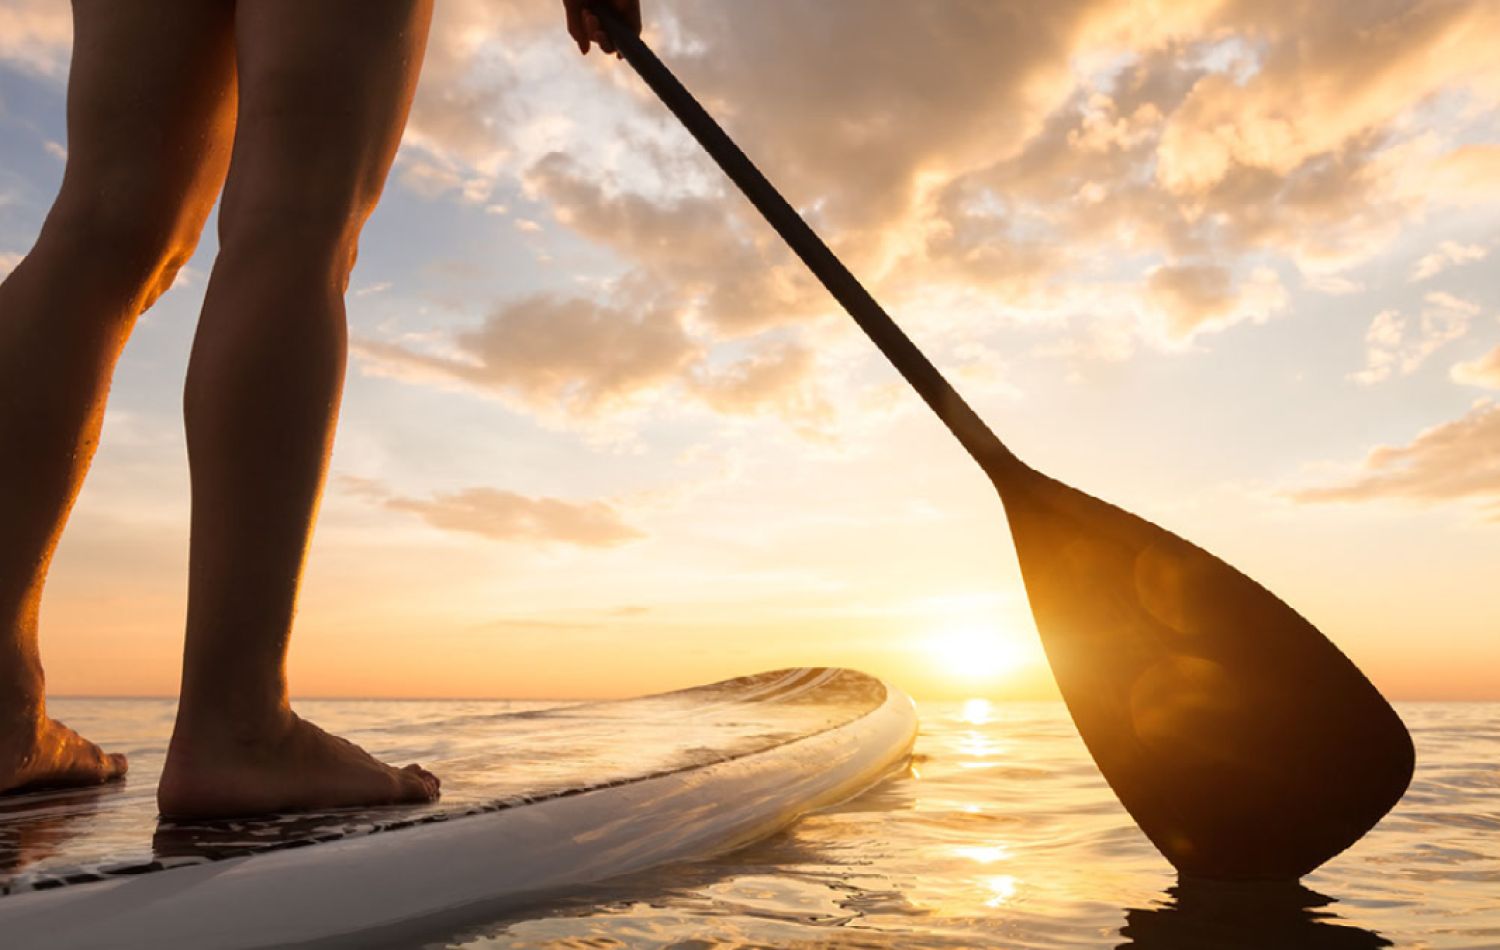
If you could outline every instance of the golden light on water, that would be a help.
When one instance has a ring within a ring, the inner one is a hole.
[[[962,767],[988,767],[999,763],[995,761],[1004,751],[1004,744],[995,737],[976,730],[970,730],[962,734],[959,740],[958,750],[965,759],[959,763]]]
[[[991,894],[984,903],[986,907],[994,908],[1002,905],[1015,895],[1019,881],[1017,877],[1010,875],[998,875],[985,878],[982,882]]]
[[[1012,851],[1004,845],[996,844],[994,845],[962,845],[953,847],[954,853],[961,857],[966,858],[980,864],[990,864],[1011,857]]]

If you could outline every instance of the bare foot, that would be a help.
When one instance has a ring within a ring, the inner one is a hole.
[[[7,716],[0,723],[0,792],[49,788],[97,785],[123,777],[127,769],[126,757],[120,754],[109,754],[61,723],[46,717],[39,709]]]
[[[314,809],[433,802],[439,797],[439,779],[416,764],[400,769],[382,763],[351,742],[328,733],[287,710],[276,725],[254,735],[186,726],[181,721],[173,735],[158,790],[158,805],[163,816],[185,818],[234,817]]]

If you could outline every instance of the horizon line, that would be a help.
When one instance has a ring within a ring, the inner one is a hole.
[[[302,695],[290,697],[294,701],[360,701],[405,702],[619,702],[662,694],[658,692],[611,697],[551,696],[518,697],[512,696],[407,696],[357,695]],[[980,694],[965,696],[911,696],[914,701],[940,702],[944,701],[961,702],[978,699],[1001,703],[1065,703],[1062,698],[993,697]],[[178,695],[154,694],[107,694],[59,693],[50,695],[47,699],[90,700],[178,700]],[[1500,695],[1480,698],[1464,698],[1402,697],[1388,699],[1393,703],[1500,703]]]

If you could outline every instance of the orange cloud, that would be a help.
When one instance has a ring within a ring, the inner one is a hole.
[[[634,282],[669,288],[671,293],[686,295],[683,302],[692,317],[735,335],[745,335],[803,318],[828,306],[826,294],[768,228],[756,220],[748,228],[739,220],[744,204],[738,197],[685,195],[656,201],[636,192],[609,189],[568,157],[554,152],[537,162],[524,177],[530,189],[550,202],[557,219],[583,236],[612,249],[637,265]]]
[[[1411,186],[1436,200],[1452,205],[1471,206],[1475,204],[1500,202],[1500,143],[1480,143],[1461,146],[1435,160],[1424,174],[1416,177]]]
[[[575,502],[549,497],[531,497],[505,490],[486,487],[474,487],[417,498],[392,495],[381,483],[372,480],[346,476],[339,483],[348,493],[375,502],[391,510],[414,514],[440,530],[478,535],[491,540],[555,542],[587,547],[611,547],[646,536],[639,530],[626,523],[614,506],[602,501]]]
[[[1262,321],[1285,306],[1286,295],[1277,275],[1268,269],[1257,269],[1249,280],[1237,288],[1233,285],[1230,272],[1224,267],[1206,264],[1158,266],[1147,273],[1146,299],[1164,318],[1168,337],[1180,340],[1207,326],[1219,328],[1245,320]]]
[[[1500,87],[1500,67],[1494,58],[1492,38],[1500,28],[1500,15],[1491,4],[1442,4],[1374,5],[1313,4],[1295,7],[1236,5],[1225,8],[1220,25],[1268,43],[1247,77],[1218,72],[1201,78],[1183,105],[1168,121],[1159,152],[1158,180],[1175,193],[1204,192],[1223,180],[1236,167],[1260,168],[1284,176],[1314,156],[1338,151],[1345,143],[1385,127],[1439,90],[1466,87],[1489,93]]]
[[[500,394],[527,408],[584,417],[614,408],[677,379],[701,352],[668,309],[601,305],[584,299],[536,296],[500,307],[477,328],[454,335],[449,353],[425,353],[400,344],[357,338],[351,346],[372,373],[419,380],[445,380]]]
[[[630,305],[644,294],[638,284],[625,280],[615,288],[622,303],[610,306],[579,298],[535,296],[501,306],[478,327],[439,341],[437,349],[418,349],[408,343],[362,338],[351,340],[351,350],[367,373],[413,382],[474,389],[499,396],[514,406],[546,418],[579,421],[601,419],[652,401],[664,406],[672,391],[725,415],[778,414],[804,435],[823,440],[834,422],[834,408],[819,388],[813,351],[790,336],[762,335],[749,342],[747,355],[727,361],[713,357],[711,346],[688,333],[682,322],[683,307],[668,297],[653,305]]]
[[[1004,292],[1009,307],[1053,316],[1052,333],[1068,338],[1105,317],[1095,309],[1125,282],[1139,286],[1126,308],[1134,336],[1162,345],[1274,314],[1287,298],[1266,258],[1297,267],[1311,288],[1343,294],[1360,288],[1342,273],[1382,252],[1410,221],[1438,203],[1500,201],[1500,146],[1483,142],[1485,105],[1500,95],[1500,67],[1487,38],[1500,32],[1500,12],[1490,4],[1274,5],[1210,2],[1162,7],[1104,0],[1009,9],[974,3],[900,4],[860,20],[860,42],[829,42],[845,34],[851,3],[704,6],[667,0],[654,7],[649,38],[876,292],[944,282]],[[484,11],[477,0],[457,0],[435,29],[437,86],[418,102],[413,124],[428,156],[406,166],[415,185],[486,201],[497,176],[518,174],[532,196],[550,203],[556,222],[620,255],[637,279],[681,292],[679,320],[741,337],[814,317],[828,308],[820,292],[627,71],[592,62],[568,74],[595,78],[579,102],[548,73],[527,69],[529,45],[563,43],[555,23],[515,0]],[[529,137],[553,146],[512,153],[512,140]],[[1466,108],[1434,112],[1437,96]],[[1100,275],[1111,260],[1134,273]]]
[[[797,425],[806,434],[819,435],[833,419],[833,409],[820,392],[805,384],[814,369],[814,357],[811,350],[799,344],[783,341],[773,341],[762,344],[747,357],[714,373],[701,366],[690,383],[690,390],[712,409],[725,414],[744,415],[768,411],[777,413]]]
[[[1405,446],[1379,446],[1371,450],[1353,477],[1339,483],[1295,491],[1291,497],[1302,502],[1361,501],[1392,498],[1431,502],[1465,499],[1479,500],[1492,520],[1500,520],[1500,404],[1481,399],[1461,418],[1429,428]]]
[[[1473,361],[1461,362],[1452,367],[1450,375],[1454,381],[1463,384],[1500,390],[1500,345]]]
[[[836,3],[782,4],[773,10],[758,4],[670,4],[684,37],[670,58],[690,88],[700,91],[794,202],[818,201],[820,218],[837,232],[875,231],[905,217],[919,196],[918,181],[925,174],[949,175],[978,168],[1019,147],[1068,92],[1073,82],[1069,60],[1086,27],[1092,3],[1038,4],[1017,10],[990,3],[885,4],[877,16],[860,16],[855,5]]]

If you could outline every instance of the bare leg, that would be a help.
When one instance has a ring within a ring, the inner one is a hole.
[[[42,668],[38,651],[38,612],[47,568],[96,447],[113,367],[139,313],[170,285],[178,268],[190,256],[227,166],[234,119],[232,4],[210,0],[154,0],[149,4],[75,0],[75,50],[68,92],[69,155],[63,185],[33,250],[0,286],[0,529],[0,789],[101,782],[124,773],[124,756],[110,756],[45,715]]]
[[[298,586],[334,433],[346,360],[345,291],[360,229],[377,200],[400,139],[425,44],[432,0],[256,0],[238,5],[236,32],[240,85],[240,121],[221,212],[221,251],[209,284],[189,369],[185,401],[193,500],[188,626],[180,711],[157,799],[165,815],[222,815],[434,799],[438,780],[415,765],[398,770],[293,715],[288,702],[285,663]]]

